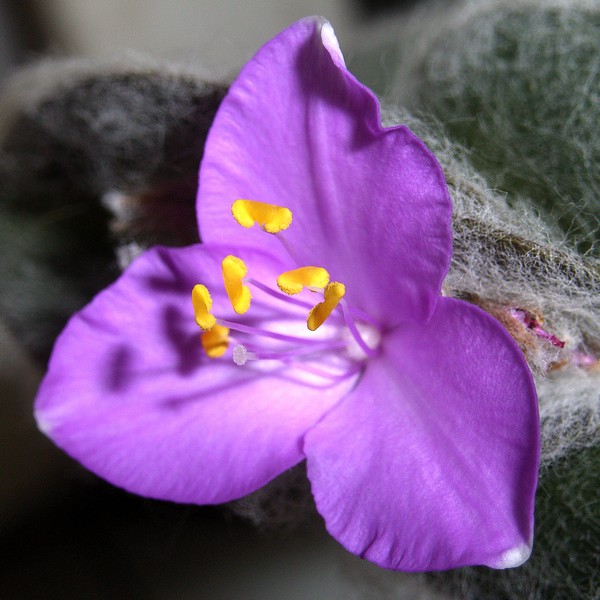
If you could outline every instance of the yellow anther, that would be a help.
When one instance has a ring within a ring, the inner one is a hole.
[[[277,280],[278,287],[285,293],[289,295],[293,295],[301,292],[304,287],[325,288],[329,282],[329,273],[325,269],[320,267],[306,266],[282,273]]]
[[[229,337],[228,337],[230,329],[216,323],[211,330],[202,334],[201,341],[204,350],[208,357],[213,358],[221,357],[227,350],[229,343]]]
[[[195,315],[196,322],[201,329],[205,331],[209,331],[216,325],[216,318],[210,313],[212,306],[212,298],[207,288],[201,284],[194,285],[192,292],[192,303]]]
[[[277,233],[286,229],[291,225],[292,219],[292,214],[290,210],[284,207],[257,201],[238,199],[232,204],[232,213],[237,222],[244,227],[249,228],[258,223],[261,228],[269,233]]]
[[[243,314],[249,309],[251,298],[250,288],[243,284],[243,279],[246,275],[248,271],[244,262],[239,258],[232,255],[229,255],[222,260],[222,271],[225,288],[230,301],[236,313]]]
[[[345,288],[344,284],[337,282],[331,282],[324,288],[324,300],[311,309],[308,315],[307,324],[309,330],[314,331],[320,327],[328,317],[343,297],[345,293]]]

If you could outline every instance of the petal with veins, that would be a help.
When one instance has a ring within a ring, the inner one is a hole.
[[[401,326],[385,340],[382,355],[371,362],[358,387],[307,434],[305,448],[309,476],[319,512],[324,516],[329,532],[349,550],[384,567],[412,571],[444,569],[465,565],[480,564],[503,568],[521,562],[532,542],[533,506],[539,456],[539,438],[536,395],[529,372],[514,341],[498,323],[483,311],[460,301],[443,298],[427,326],[412,324]]]
[[[318,265],[328,270],[333,280],[342,281],[348,288],[348,301],[380,321],[392,324],[408,319],[425,320],[432,312],[449,265],[451,250],[451,204],[441,167],[424,144],[404,126],[387,129],[380,127],[378,99],[346,70],[330,25],[314,19],[306,19],[294,25],[263,47],[242,71],[222,103],[208,137],[200,175],[197,208],[202,240],[210,242],[239,236],[239,226],[230,215],[231,202],[240,196],[287,206],[294,216],[293,225],[283,234],[299,265]],[[283,254],[283,248],[275,238],[256,228],[247,232],[248,243]]]
[[[189,294],[199,276],[213,291],[213,312],[232,311],[222,286],[220,261],[225,252],[219,248],[196,246],[183,249],[158,249],[145,253],[119,279],[72,319],[59,339],[36,403],[36,416],[41,428],[62,448],[89,469],[114,484],[141,495],[181,502],[216,503],[238,498],[258,488],[302,459],[301,443],[304,432],[328,411],[352,384],[352,379],[316,389],[304,385],[291,368],[272,368],[269,372],[236,366],[232,360],[214,360],[204,356]],[[247,259],[260,266],[254,271],[259,276],[266,271],[275,278],[282,265],[259,252],[240,250]],[[274,300],[257,296],[254,313],[264,319],[272,312]],[[298,322],[305,320],[299,311]]]

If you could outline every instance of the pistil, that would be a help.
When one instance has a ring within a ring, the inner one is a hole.
[[[314,366],[313,363],[302,360],[303,355],[307,355],[313,353],[314,349],[307,351],[267,352],[249,348],[241,344],[239,344],[234,347],[232,354],[233,362],[237,365],[241,367],[245,366],[248,362],[253,361],[275,360],[283,363],[288,366],[292,366],[299,371],[325,379],[332,383],[335,383],[357,374],[362,368],[362,363],[349,363],[348,368],[333,372]],[[339,346],[330,346],[327,350],[345,347],[341,342]]]

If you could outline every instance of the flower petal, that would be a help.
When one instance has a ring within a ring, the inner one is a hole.
[[[251,492],[302,459],[301,439],[305,431],[330,409],[351,384],[351,380],[320,390],[302,384],[292,369],[257,370],[251,367],[238,367],[230,360],[213,360],[203,354],[191,302],[191,287],[200,280],[212,291],[214,313],[227,317],[234,314],[222,286],[220,260],[232,250],[240,253],[260,277],[260,264],[276,273],[281,267],[266,255],[240,249],[196,246],[183,249],[155,249],[140,257],[115,284],[96,297],[93,302],[72,318],[56,345],[36,402],[36,417],[42,430],[87,468],[116,485],[141,495],[182,502],[211,503],[223,502]],[[265,319],[273,307],[257,293],[252,313]]]
[[[524,358],[505,330],[485,312],[460,301],[443,298],[428,325],[408,324],[388,335],[382,355],[368,367],[359,386],[307,434],[305,446],[308,473],[319,512],[324,516],[329,532],[352,552],[387,568],[415,571],[445,569],[477,563],[499,568],[519,565],[528,557],[532,541],[533,507],[539,457],[539,426],[535,390]]]
[[[330,24],[313,18],[296,23],[262,48],[244,68],[221,105],[210,132],[201,169],[197,209],[202,239],[215,241],[243,235],[230,213],[231,202],[239,198],[257,200],[291,208],[295,220],[283,236],[293,251],[297,266],[312,265],[326,267],[333,280],[347,284],[347,300],[382,321],[393,324],[408,318],[424,320],[433,312],[451,255],[451,203],[440,166],[428,148],[404,126],[384,130],[380,124],[378,99],[347,71]],[[259,247],[271,246],[284,257],[283,250],[275,238],[255,228],[244,232],[244,240]]]

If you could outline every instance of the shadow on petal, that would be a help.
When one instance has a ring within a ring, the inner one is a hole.
[[[174,305],[167,305],[163,310],[161,319],[164,332],[165,339],[171,346],[173,351],[172,353],[177,359],[177,363],[175,367],[178,373],[183,376],[189,376],[202,366],[206,365],[210,359],[203,353],[200,338],[200,332],[192,334],[187,323],[193,323],[193,319],[190,308],[190,315],[183,315],[181,310]]]
[[[133,352],[131,347],[124,345],[117,346],[110,354],[109,359],[109,365],[107,371],[107,387],[109,392],[123,392],[129,387],[132,381],[131,375],[134,371],[133,366]]]

